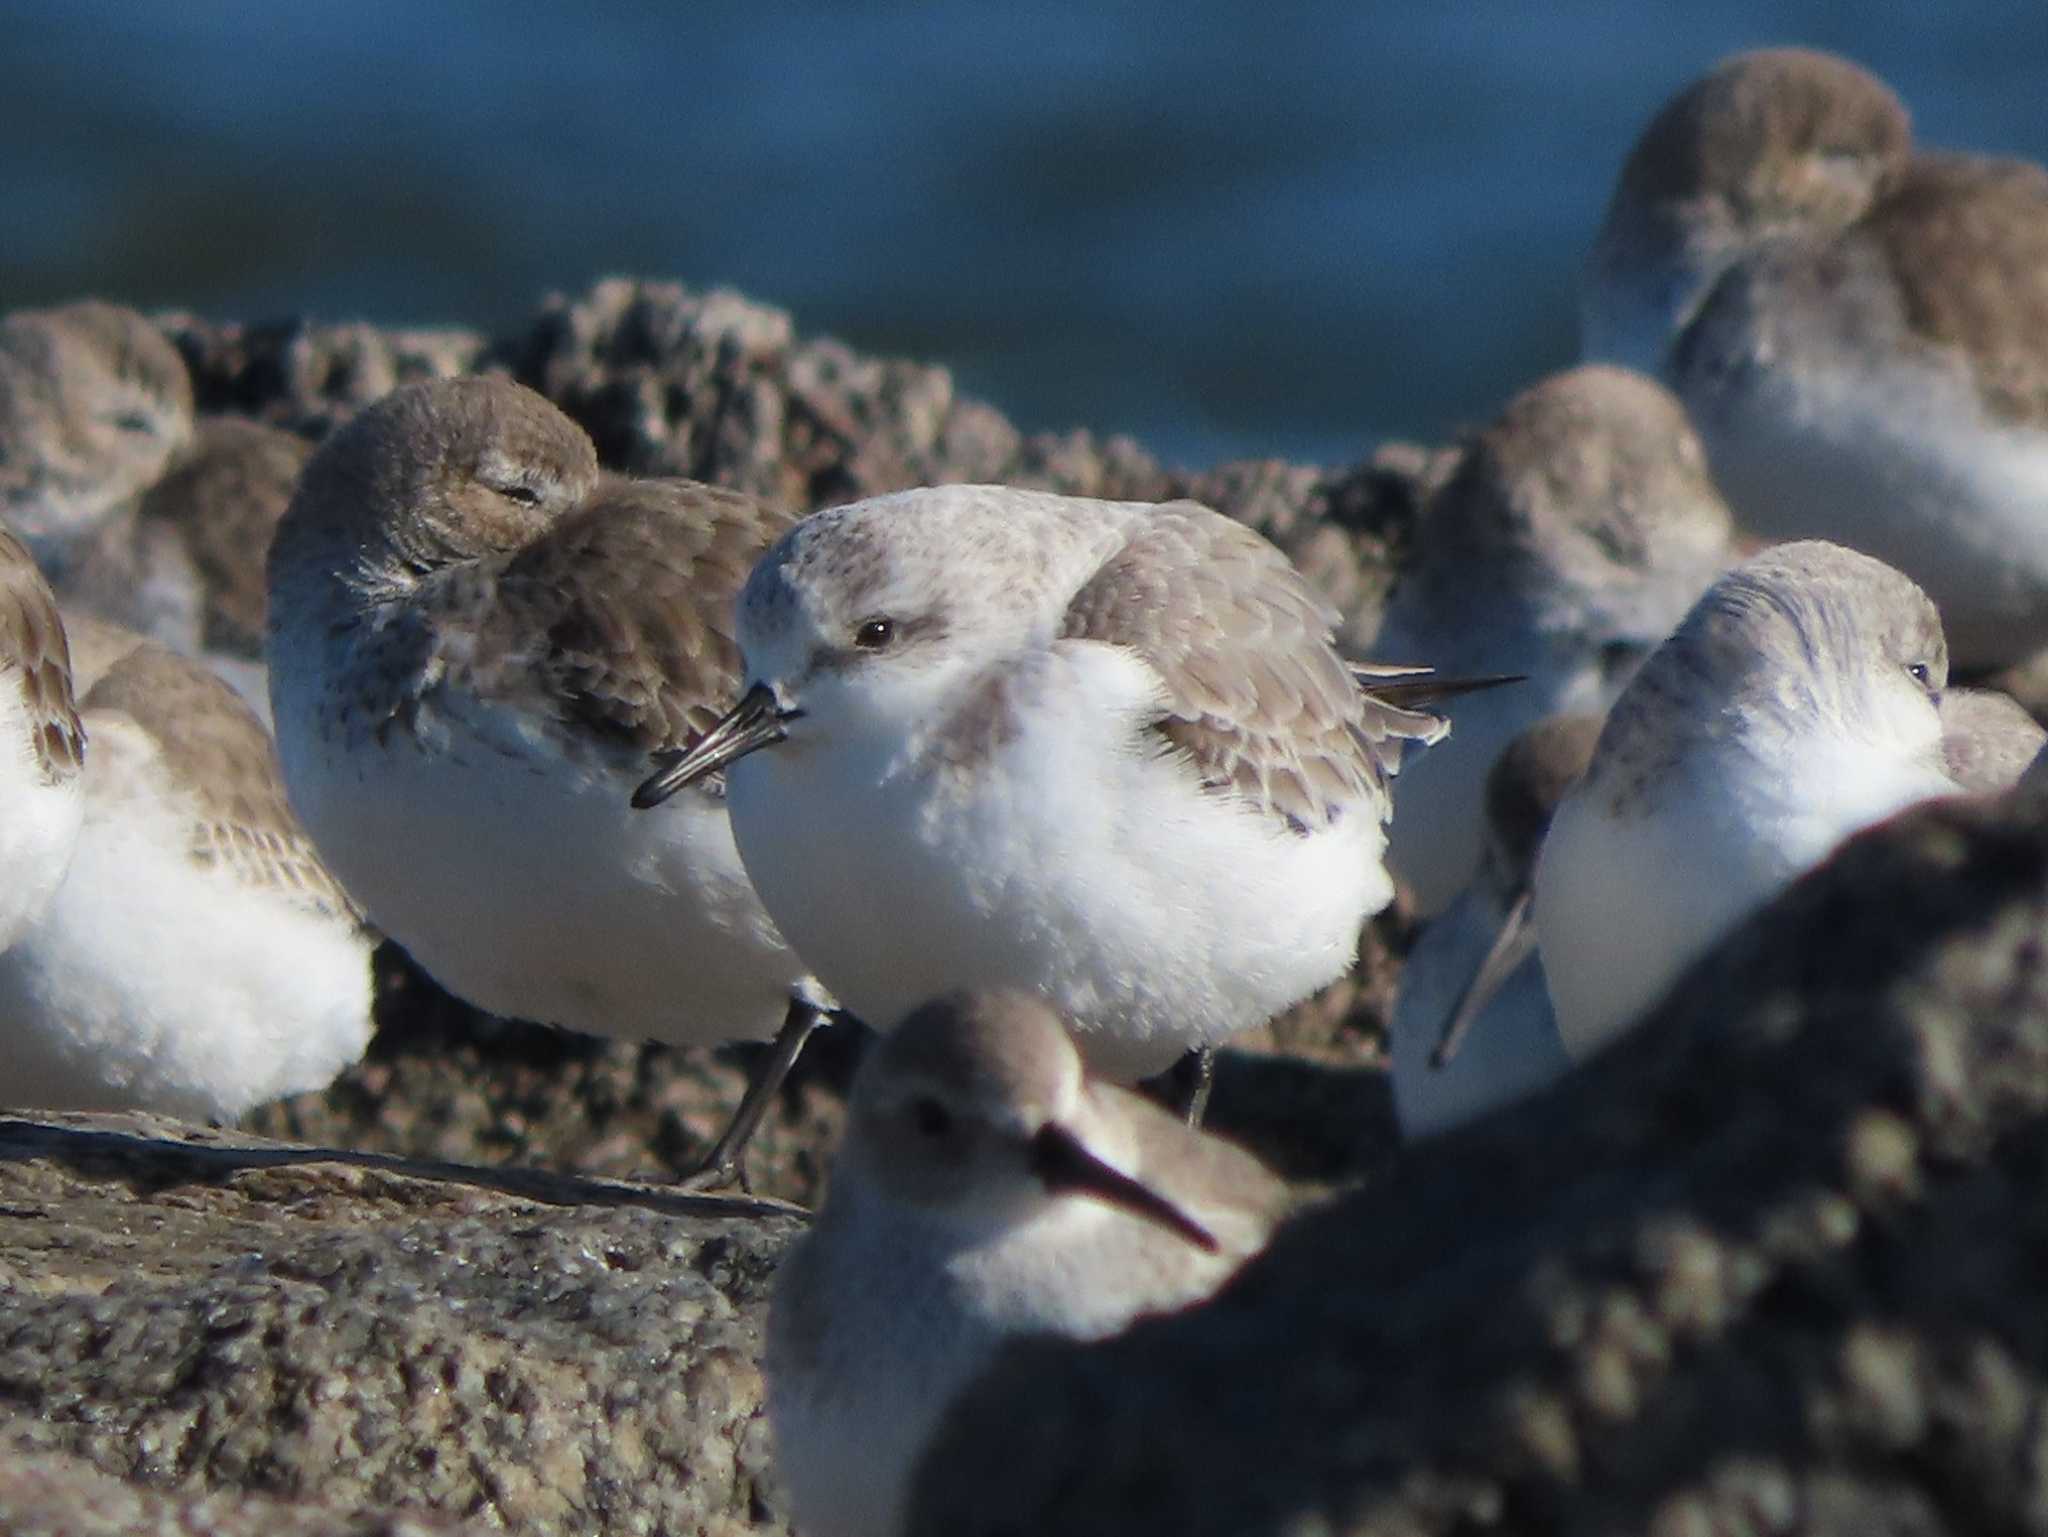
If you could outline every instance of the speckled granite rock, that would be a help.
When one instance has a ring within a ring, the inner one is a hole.
[[[484,337],[462,329],[381,330],[361,323],[321,324],[303,318],[253,324],[212,322],[183,312],[158,317],[158,323],[183,355],[192,374],[195,405],[198,413],[249,417],[315,440],[402,382],[471,371],[485,348]]]
[[[768,1478],[757,1363],[764,1294],[776,1258],[801,1224],[786,1208],[534,1174],[491,1174],[285,1148],[229,1133],[199,1133],[142,1117],[68,1117],[49,1123],[0,1118],[0,1498],[58,1466],[34,1460],[55,1452],[83,1459],[100,1471],[181,1498],[228,1490],[337,1511],[414,1512],[529,1533],[782,1530]],[[145,1501],[136,1519],[169,1521],[166,1504]]]
[[[490,1526],[383,1512],[325,1510],[308,1504],[231,1493],[177,1494],[110,1477],[82,1458],[23,1450],[0,1437],[0,1523],[11,1537],[274,1537],[285,1531],[296,1537],[482,1537]]]
[[[926,1464],[917,1532],[1338,1533],[1952,1533],[2048,1531],[2048,794],[1994,804],[1930,806],[1860,839],[1700,964],[1653,1023],[1555,1094],[1400,1159],[1367,1189],[1307,1216],[1207,1312],[1154,1322],[1099,1350],[1022,1348],[971,1396]]]

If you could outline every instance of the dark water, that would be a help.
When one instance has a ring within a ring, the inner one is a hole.
[[[2048,159],[2048,7],[2035,0],[1960,5],[1492,3],[1150,4],[695,4],[657,0],[558,8],[496,0],[222,0],[123,5],[13,0],[0,57],[0,193],[12,215],[0,253],[0,307],[92,292],[249,318],[285,313],[502,326],[528,313],[543,293],[615,271],[736,285],[862,347],[939,359],[1026,426],[1125,429],[1191,464],[1248,452],[1348,460],[1385,435],[1438,437],[1572,354],[1574,272],[1629,140],[1661,99],[1729,50],[1794,40],[1850,53],[1901,90],[1925,140]]]

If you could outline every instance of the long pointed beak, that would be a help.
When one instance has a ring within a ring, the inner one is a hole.
[[[1433,1069],[1443,1069],[1453,1060],[1473,1023],[1535,948],[1538,936],[1531,918],[1532,896],[1526,888],[1509,907],[1498,935],[1459,999],[1429,1060]]]
[[[1213,1234],[1160,1194],[1097,1158],[1071,1132],[1050,1122],[1038,1132],[1031,1142],[1033,1169],[1051,1191],[1081,1193],[1160,1225],[1205,1252],[1216,1253],[1220,1246]]]
[[[1412,709],[1422,708],[1464,695],[1526,681],[1527,675],[1482,675],[1460,678],[1443,677],[1430,668],[1353,662],[1349,665],[1360,690],[1368,697],[1399,708]]]
[[[689,748],[656,755],[669,760],[635,790],[630,803],[638,810],[658,806],[679,791],[755,751],[785,741],[788,721],[802,715],[800,710],[783,710],[769,684],[756,682],[738,703]]]

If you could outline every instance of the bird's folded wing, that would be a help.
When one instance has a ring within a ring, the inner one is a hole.
[[[114,754],[124,734],[100,723],[123,718],[154,740],[164,791],[182,796],[191,809],[191,849],[196,859],[219,864],[247,884],[285,892],[310,909],[358,920],[361,914],[322,863],[308,835],[290,810],[274,745],[260,719],[229,685],[201,665],[144,641],[108,669],[82,700],[92,755],[90,785],[121,772],[119,764],[96,761],[103,748]]]
[[[518,687],[539,696],[525,702],[570,725],[641,753],[686,744],[713,724],[738,696],[742,664],[734,633],[737,596],[757,558],[793,520],[789,515],[743,494],[683,481],[618,481],[601,488],[591,501],[511,560],[500,576],[491,623],[499,636],[541,636],[538,653],[506,654],[524,675]],[[479,654],[500,650],[487,635]],[[487,688],[510,681],[479,678]]]
[[[1061,635],[1125,646],[1139,655],[1161,679],[1167,706],[1154,728],[1189,758],[1207,786],[1233,792],[1304,831],[1325,825],[1347,810],[1387,814],[1387,780],[1397,766],[1401,741],[1430,734],[1436,719],[1366,698],[1332,643],[1333,616],[1277,548],[1248,528],[1196,503],[1172,503],[1134,525],[1125,545],[1072,600]]]

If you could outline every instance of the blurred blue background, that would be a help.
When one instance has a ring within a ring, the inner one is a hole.
[[[92,293],[248,320],[287,314],[508,327],[545,294],[616,272],[734,285],[862,348],[937,360],[1028,428],[1127,430],[1186,465],[1252,453],[1348,462],[1384,436],[1440,438],[1573,353],[1575,270],[1631,138],[1663,98],[1731,50],[1793,40],[1846,52],[1892,81],[1926,141],[2048,160],[2048,7],[2036,0],[1909,8],[1809,0],[1451,5],[1439,0],[1260,4],[678,4],[654,0],[558,7],[489,0],[194,0],[175,5],[13,0],[0,68],[0,193],[14,212],[0,250],[0,308]]]

